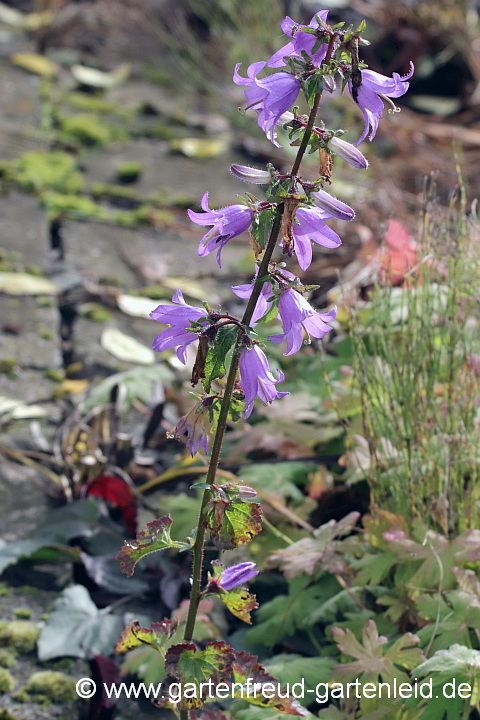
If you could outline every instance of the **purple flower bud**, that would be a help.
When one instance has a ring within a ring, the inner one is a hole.
[[[248,500],[254,498],[257,494],[253,487],[243,485],[235,486],[238,493],[238,499]]]
[[[268,184],[271,180],[270,172],[246,166],[234,164],[230,168],[231,174],[243,181],[255,184]]]
[[[302,32],[302,28],[319,28],[317,14],[322,22],[326,22],[328,14],[328,10],[321,10],[313,16],[308,26],[297,23],[288,16],[281,22],[281,29],[291,40],[273,55],[268,62],[268,66],[276,68],[286,65],[286,58],[291,57],[303,58],[302,52],[306,52],[311,58],[313,63],[319,66],[325,57],[328,45],[324,44],[320,45],[316,52],[312,52],[317,42],[315,35]]]
[[[208,451],[208,437],[211,425],[209,418],[208,408],[200,400],[186,416],[182,417],[168,437],[173,437],[180,438],[187,434],[186,446],[191,453],[192,458],[200,448],[206,455]]]
[[[325,88],[328,92],[332,93],[334,92],[336,88],[336,84],[335,79],[331,76],[330,75],[326,75],[323,79]]]
[[[323,190],[319,190],[311,194],[312,198],[316,206],[329,213],[333,217],[342,220],[351,221],[355,216],[355,211],[349,206]]]
[[[242,584],[254,578],[260,572],[256,570],[256,564],[253,562],[245,562],[227,568],[221,573],[219,585],[225,590],[229,591]]]
[[[337,137],[332,137],[329,143],[330,149],[337,155],[353,166],[359,169],[364,169],[368,167],[368,162],[364,155],[352,144]]]

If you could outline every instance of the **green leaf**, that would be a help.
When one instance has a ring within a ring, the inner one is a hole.
[[[414,674],[416,678],[424,677],[423,682],[431,680],[433,689],[432,697],[426,702],[420,698],[411,698],[405,701],[405,709],[423,705],[422,720],[452,720],[456,720],[461,717],[465,717],[465,706],[478,704],[480,687],[480,652],[458,644],[454,644],[447,650],[439,650],[428,660],[416,667]],[[458,692],[459,685],[465,683],[469,685],[472,693],[470,698],[462,698]],[[443,685],[455,681],[456,692],[452,692],[452,685],[448,688],[450,697],[445,697]]]
[[[138,621],[131,622],[123,631],[120,639],[117,643],[116,648],[116,653],[125,653],[135,648],[148,645],[156,650],[160,650],[168,640],[172,638],[176,631],[178,626],[178,620],[165,619],[162,622],[152,623],[151,629],[142,627]]]
[[[304,681],[305,687],[305,693],[304,697],[299,699],[303,706],[307,706],[311,704],[312,700],[315,696],[314,692],[310,693],[308,691],[314,691],[318,683],[325,683],[329,680],[335,661],[333,657],[308,657],[292,654],[281,654],[265,662],[265,668],[268,672],[273,674],[282,684],[288,684],[290,688],[296,683]]]
[[[218,378],[222,378],[226,372],[225,361],[228,352],[238,337],[238,328],[235,324],[219,328],[213,345],[209,347],[205,363],[203,384],[206,392],[210,392],[211,385],[214,380]]]
[[[254,487],[260,487],[262,491],[274,493],[292,501],[295,506],[304,502],[305,496],[297,487],[307,485],[309,474],[318,470],[318,465],[312,462],[300,462],[288,461],[284,462],[251,464],[241,468],[239,475],[242,480]]]
[[[252,224],[251,233],[257,242],[261,249],[265,248],[269,238],[276,214],[276,208],[267,208],[266,210],[256,213]]]
[[[214,697],[207,697],[207,692],[203,684],[211,680],[213,682],[212,689],[208,688],[208,696],[215,695],[215,686],[219,683],[229,680],[231,676],[234,657],[234,650],[222,641],[210,642],[203,651],[198,650],[195,644],[187,643],[171,646],[167,653],[165,661],[165,669],[168,674],[182,683],[183,696],[179,704],[183,709],[202,708],[205,701],[214,699]],[[192,689],[192,697],[185,695],[189,689],[189,685]]]
[[[362,683],[381,681],[391,683],[396,677],[398,682],[408,682],[408,675],[405,671],[416,667],[423,658],[421,650],[414,647],[419,642],[419,638],[411,633],[404,634],[390,647],[386,649],[387,638],[378,634],[377,626],[373,620],[368,620],[362,632],[362,644],[358,641],[353,633],[348,629],[344,631],[339,628],[333,628],[332,632],[334,639],[342,653],[354,657],[357,661],[335,666],[333,677],[341,683],[362,676]]]
[[[210,531],[212,539],[217,547],[223,549],[232,549],[239,546],[248,544],[263,529],[262,520],[263,515],[260,504],[252,502],[243,502],[239,500],[233,500],[229,502],[220,500],[212,502],[213,507],[207,515],[207,526]]]
[[[417,633],[420,638],[422,646],[427,645],[434,634],[435,638],[431,646],[434,651],[449,648],[454,642],[470,645],[470,629],[480,628],[480,604],[472,595],[461,590],[456,590],[447,593],[443,596],[437,595],[431,596],[423,595],[416,602],[417,610],[421,618],[432,621],[429,625],[420,629]]]
[[[171,516],[164,516],[147,523],[146,528],[138,533],[135,540],[125,541],[124,545],[117,556],[122,572],[130,576],[133,575],[136,563],[145,556],[153,552],[169,549],[185,550],[191,547],[190,543],[173,541],[170,536],[170,529],[172,522]]]
[[[274,708],[280,712],[292,715],[304,715],[305,713],[298,701],[288,697],[282,697],[286,695],[285,689],[278,693],[279,682],[276,678],[268,674],[264,667],[258,662],[258,658],[245,652],[237,652],[233,664],[233,675],[235,686],[235,696],[255,705],[267,708]],[[243,688],[239,689],[236,683],[242,684]]]
[[[306,81],[304,85],[304,92],[305,98],[309,107],[312,108],[315,100],[316,95],[323,89],[323,77],[320,73],[316,73]]]
[[[104,613],[99,611],[91,599],[87,589],[80,585],[73,585],[66,588],[57,599],[38,640],[38,656],[41,661],[49,660],[57,657],[68,656],[88,658],[94,655],[109,655],[125,625],[123,617]]]
[[[335,539],[350,533],[356,524],[360,516],[359,512],[352,512],[339,522],[332,520],[314,531],[312,537],[305,538],[283,549],[273,552],[266,562],[267,567],[280,567],[287,578],[294,578],[304,574],[313,575],[320,567],[334,574],[340,574],[346,571],[346,564],[343,556],[344,544]]]

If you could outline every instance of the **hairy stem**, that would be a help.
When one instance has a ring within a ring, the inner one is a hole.
[[[237,377],[240,355],[242,348],[241,339],[243,335],[243,330],[239,329],[224,392],[206,480],[211,486],[215,481],[216,475],[227,422],[231,399]],[[210,490],[206,489],[204,493],[201,505],[193,554],[192,581],[192,588],[188,615],[183,639],[188,643],[192,640],[200,596],[203,563],[205,534],[206,530],[204,520],[205,510],[210,498]],[[267,245],[258,272],[256,281],[242,320],[242,325],[249,325],[264,283],[264,278],[268,273],[269,264],[278,241],[283,213],[283,203],[279,203],[277,207],[275,218]],[[291,175],[296,176],[307,147],[314,125],[322,94],[320,91],[315,97],[303,138],[293,165]],[[336,35],[332,34],[325,59],[325,63],[329,62],[333,51]]]

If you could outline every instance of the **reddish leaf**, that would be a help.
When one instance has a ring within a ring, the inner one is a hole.
[[[177,629],[178,625],[178,620],[174,619],[173,620],[165,619],[161,622],[157,623],[152,623],[152,628],[144,628],[136,621],[129,624],[124,630],[119,641],[116,646],[116,653],[124,653],[143,645],[148,645],[158,650],[163,646],[165,642],[173,636]]]
[[[137,562],[146,555],[152,552],[164,550],[170,548],[180,550],[184,550],[190,547],[189,543],[173,541],[170,537],[170,528],[172,524],[172,520],[170,516],[164,516],[148,523],[145,529],[137,534],[136,540],[125,541],[124,545],[117,556],[117,560],[119,560],[121,570],[129,576],[133,575],[134,569]]]

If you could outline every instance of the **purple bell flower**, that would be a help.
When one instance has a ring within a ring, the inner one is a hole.
[[[370,129],[369,140],[372,141],[375,136],[380,120],[383,116],[384,108],[383,95],[387,98],[397,98],[402,96],[408,91],[409,85],[408,81],[414,74],[414,65],[410,62],[410,72],[404,76],[394,73],[391,78],[370,70],[360,70],[362,81],[359,87],[353,87],[351,80],[348,82],[350,94],[362,111],[364,116],[364,130],[356,145],[358,146],[367,136]]]
[[[219,584],[224,590],[229,591],[240,585],[241,585],[257,576],[260,572],[256,570],[256,564],[253,562],[244,562],[227,568],[220,573]]]
[[[280,314],[283,325],[284,333],[270,336],[268,339],[277,344],[287,341],[287,352],[283,354],[286,356],[294,354],[301,348],[304,338],[304,331],[309,336],[321,338],[333,329],[327,323],[336,318],[336,308],[327,313],[318,313],[299,292],[293,289],[288,289],[281,294],[279,304]]]
[[[300,82],[292,73],[281,72],[270,75],[262,79],[258,79],[257,75],[265,66],[265,62],[256,62],[249,66],[247,72],[248,78],[242,77],[238,71],[242,63],[237,63],[233,76],[233,82],[238,85],[247,87],[244,92],[247,102],[247,108],[254,108],[258,114],[257,122],[268,138],[275,144],[276,131],[275,127],[281,117],[295,102],[301,86]]]
[[[152,346],[155,351],[163,351],[168,349],[177,347],[177,357],[184,365],[186,362],[186,350],[188,345],[197,340],[197,336],[193,333],[187,331],[191,321],[198,321],[201,317],[205,317],[209,314],[206,309],[188,305],[185,301],[182,293],[179,289],[172,295],[172,301],[180,307],[173,307],[170,305],[160,305],[149,314],[152,319],[161,323],[170,325],[170,327],[158,334],[153,341]]]
[[[198,255],[203,257],[217,249],[217,263],[221,268],[221,251],[228,241],[246,231],[251,225],[253,218],[253,212],[248,206],[241,204],[232,205],[216,210],[210,210],[208,206],[208,192],[202,197],[201,206],[205,213],[198,213],[189,209],[188,214],[191,221],[202,226],[213,226],[203,237],[198,248]]]
[[[355,216],[354,210],[349,206],[328,193],[325,190],[321,189],[312,193],[311,197],[317,207],[330,214],[330,217],[334,217],[341,220],[348,221],[352,220]]]
[[[271,282],[268,281],[263,283],[259,297],[250,323],[250,327],[255,327],[256,323],[265,315],[269,307],[268,299],[272,297],[273,293]],[[232,291],[239,297],[243,299],[249,299],[252,293],[255,282],[258,272],[258,266],[257,269],[254,280],[249,284],[233,286]]]
[[[311,241],[328,248],[335,248],[341,245],[341,239],[334,231],[325,224],[324,220],[333,217],[328,212],[316,207],[301,207],[296,210],[296,220],[293,224],[292,229],[294,240],[294,250],[301,269],[305,271],[310,266],[312,259],[312,248]]]
[[[313,49],[317,39],[315,35],[307,33],[301,32],[300,28],[315,28],[319,27],[317,14],[323,22],[327,22],[328,10],[323,10],[316,14],[311,20],[308,26],[297,23],[287,16],[281,23],[281,28],[285,35],[293,39],[272,56],[268,61],[268,66],[273,68],[286,66],[285,57],[295,57],[302,58],[302,51],[306,52],[312,59],[314,65],[320,65],[325,57],[328,45],[322,44],[314,54]]]
[[[265,354],[256,344],[250,349],[246,348],[241,351],[240,358],[240,385],[244,392],[245,396],[245,409],[244,416],[246,420],[252,412],[254,401],[257,396],[266,403],[269,404],[275,400],[282,398],[289,394],[288,392],[278,392],[275,387],[276,383],[284,381],[284,373],[278,370],[278,379],[275,378],[269,368],[267,358]]]
[[[329,149],[351,165],[359,169],[366,169],[368,166],[368,162],[364,155],[357,149],[357,147],[346,141],[338,137],[332,137],[328,143]]]

